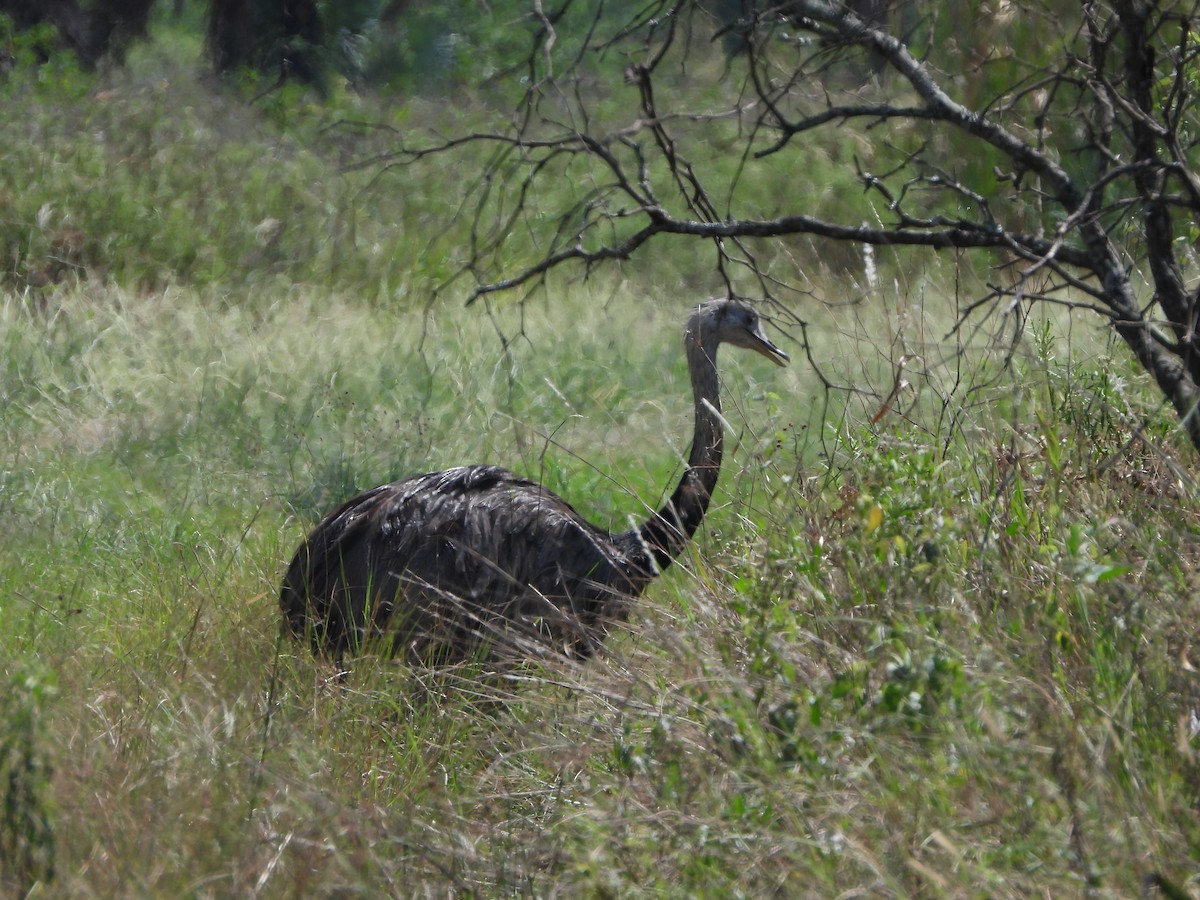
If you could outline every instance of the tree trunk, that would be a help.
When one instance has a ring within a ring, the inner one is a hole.
[[[319,10],[314,0],[210,0],[207,33],[208,53],[217,72],[224,74],[245,67],[268,73],[277,73],[281,81],[291,78],[320,85],[322,73],[319,52],[324,42],[324,30]]]
[[[123,61],[124,52],[130,42],[144,34],[153,0],[100,0],[86,7],[78,0],[0,0],[0,11],[11,17],[17,30],[26,30],[38,24],[49,23],[55,27],[62,44],[73,51],[85,67],[94,68],[107,53],[119,63]]]

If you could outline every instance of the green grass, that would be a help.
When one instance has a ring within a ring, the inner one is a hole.
[[[1194,458],[1149,384],[1081,315],[1031,323],[1007,366],[1006,319],[991,317],[947,337],[955,276],[947,260],[881,261],[897,281],[875,292],[825,274],[804,285],[806,333],[779,316],[791,369],[725,352],[726,417],[734,429],[713,510],[693,547],[639,602],[629,623],[588,666],[544,665],[498,685],[362,660],[344,682],[279,632],[279,576],[306,529],[342,498],[391,478],[466,462],[497,462],[546,482],[595,522],[619,528],[661,500],[688,449],[689,397],[677,330],[688,304],[717,290],[670,250],[583,283],[554,283],[545,297],[464,309],[428,293],[460,258],[463,223],[448,208],[462,172],[448,163],[393,172],[382,182],[338,168],[350,152],[326,126],[359,100],[343,96],[320,108],[292,95],[251,107],[231,88],[217,92],[149,50],[98,86],[65,69],[0,87],[31,128],[0,149],[0,237],[6,250],[0,327],[0,894],[63,896],[581,895],[586,896],[1140,896],[1150,875],[1193,895],[1200,884],[1200,682],[1195,671],[1200,545]],[[366,109],[417,125],[445,121],[417,100],[404,110]],[[85,233],[78,258],[53,245],[67,226]]]
[[[307,525],[338,498],[392,476],[472,460],[496,460],[544,479],[596,520],[617,526],[660,497],[685,449],[688,407],[675,310],[647,311],[632,297],[571,292],[547,307],[499,313],[494,323],[509,334],[525,327],[506,359],[489,320],[452,310],[405,314],[298,288],[253,308],[223,307],[202,291],[133,294],[89,284],[54,295],[53,310],[32,312],[11,297],[4,308],[3,598],[0,607],[4,680],[17,686],[4,717],[25,755],[8,748],[0,764],[31,776],[15,804],[46,828],[21,827],[25,865],[4,873],[10,889],[49,876],[48,888],[68,895],[392,893],[829,894],[852,889],[922,895],[1137,894],[1142,876],[1158,871],[1179,885],[1195,879],[1198,685],[1191,669],[1198,533],[1189,465],[1175,456],[1168,424],[1127,366],[1044,340],[973,401],[950,431],[917,402],[870,425],[856,397],[828,396],[847,412],[820,418],[823,390],[803,365],[784,371],[727,353],[728,414],[738,434],[711,517],[693,551],[649,593],[604,657],[582,668],[537,668],[520,685],[448,685],[376,660],[360,664],[342,687],[300,646],[279,639],[275,596],[280,572]],[[813,339],[828,366],[886,393],[891,377],[875,360],[879,330],[852,355],[848,329],[831,326]],[[946,374],[930,363],[925,390]],[[1128,443],[1144,417],[1148,439]]]
[[[380,99],[337,84],[325,100],[297,85],[232,79],[220,83],[204,70],[201,37],[174,20],[152,21],[152,40],[131,47],[128,66],[93,75],[80,71],[66,54],[39,68],[19,39],[9,42],[21,65],[0,81],[0,101],[24,138],[0,148],[0,281],[36,299],[77,277],[97,277],[153,291],[186,284],[208,288],[236,302],[297,282],[384,305],[465,291],[464,266],[501,267],[509,275],[540,258],[549,242],[562,239],[582,211],[573,192],[518,187],[534,163],[514,148],[487,142],[466,143],[451,153],[404,155],[467,133],[511,135],[510,117],[521,91],[515,80],[476,89],[455,81]],[[671,122],[719,207],[743,217],[780,215],[787,200],[777,187],[795,177],[783,156],[768,157],[749,174],[735,149],[745,124],[719,120],[713,135],[684,118]],[[871,221],[877,214],[844,159],[889,168],[871,146],[842,146],[836,134],[827,146],[814,146],[805,161],[816,209]],[[719,257],[711,243],[664,238],[653,264],[631,259],[626,270],[638,285],[685,284],[690,291],[713,293],[723,286],[707,274]],[[781,281],[803,281],[802,271],[860,272],[859,254],[836,243],[800,238],[780,244],[755,240],[746,244],[765,271]],[[547,163],[543,184],[584,185],[606,197],[612,173],[580,156]],[[593,74],[584,83],[597,97],[593,115],[616,129],[629,126],[631,87],[613,89]],[[729,85],[719,55],[687,78],[705,86],[703,112],[726,108]],[[557,121],[572,117],[547,99],[545,134],[562,135]],[[668,188],[665,202],[684,216],[683,198]],[[619,217],[609,224],[618,231],[636,225]],[[590,248],[608,230],[599,228],[585,239]],[[739,277],[744,292],[754,289],[754,278]],[[736,189],[737,206],[724,198]],[[611,77],[611,62],[598,70]]]
[[[79,72],[66,56],[38,69],[30,61],[0,82],[0,98],[11,121],[21,123],[23,140],[8,142],[0,154],[0,239],[6,251],[0,278],[15,288],[40,292],[80,274],[112,278],[123,284],[155,289],[179,283],[213,286],[226,295],[252,296],[281,282],[296,280],[352,291],[377,303],[439,284],[454,271],[466,230],[446,227],[445,183],[457,183],[478,161],[451,163],[439,159],[382,173],[375,166],[354,170],[353,164],[393,150],[414,116],[452,128],[456,109],[440,101],[415,98],[403,106],[369,102],[343,89],[326,104],[292,85],[273,92],[256,83],[219,83],[203,72],[200,37],[157,26],[155,41],[134,46],[128,68],[107,71],[98,77]]]

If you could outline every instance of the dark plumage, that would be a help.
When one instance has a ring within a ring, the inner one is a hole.
[[[625,619],[629,603],[683,549],[705,514],[721,464],[722,440],[716,353],[721,342],[756,350],[782,366],[789,358],[764,335],[757,312],[739,301],[715,300],[700,304],[688,319],[685,341],[695,403],[694,443],[682,479],[669,501],[644,524],[618,533],[588,524],[571,505],[541,485],[496,466],[476,465],[421,475],[376,488],[350,500],[329,514],[299,547],[284,578],[280,601],[289,630],[310,640],[314,651],[340,657],[374,648],[428,662],[454,661],[476,652],[533,657],[548,651],[586,658],[613,622]]]

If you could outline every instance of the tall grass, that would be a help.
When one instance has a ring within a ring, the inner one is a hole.
[[[981,368],[956,392],[935,342],[908,341],[926,357],[922,392],[907,388],[873,424],[894,376],[878,359],[887,318],[855,345],[843,311],[814,323],[813,343],[827,374],[875,390],[875,400],[826,390],[804,365],[783,372],[727,354],[727,415],[738,432],[714,510],[695,548],[649,594],[601,658],[583,667],[543,666],[502,685],[455,684],[380,661],[362,661],[344,684],[279,633],[275,597],[280,570],[307,525],[340,497],[393,476],[465,461],[494,460],[545,480],[595,520],[618,526],[659,500],[686,449],[688,405],[676,310],[649,311],[626,291],[565,293],[543,307],[481,315],[400,313],[297,288],[252,308],[222,306],[196,290],[135,293],[83,284],[38,313],[10,298],[4,307],[3,595],[0,630],[5,682],[47,685],[5,721],[28,723],[29,764],[9,752],[0,765],[42,773],[16,801],[45,831],[9,825],[32,849],[4,876],[10,889],[42,882],[70,895],[392,893],[828,894],[855,889],[896,894],[1133,894],[1151,873],[1179,886],[1195,878],[1198,685],[1191,667],[1198,548],[1192,477],[1133,372],[1086,339],[1078,350],[1047,332],[987,387]],[[960,410],[949,427],[942,402]]]
[[[0,892],[74,896],[574,895],[787,896],[1139,896],[1149,884],[1184,895],[1200,885],[1200,682],[1195,671],[1199,537],[1194,463],[1155,394],[1121,352],[1069,315],[1029,323],[1014,348],[1011,317],[976,318],[954,331],[951,263],[840,262],[855,278],[816,274],[779,340],[797,360],[786,372],[729,351],[723,358],[730,450],[713,508],[694,546],[639,602],[629,624],[586,666],[546,663],[490,685],[368,658],[343,681],[280,633],[276,599],[281,570],[307,528],[341,498],[391,478],[465,462],[497,462],[546,482],[592,520],[618,529],[662,500],[688,450],[689,394],[677,329],[689,303],[714,291],[679,259],[643,260],[611,278],[561,285],[522,305],[429,303],[429,288],[455,267],[464,223],[446,212],[463,174],[447,165],[393,172],[399,193],[341,165],[370,146],[325,127],[361,100],[346,96],[323,108],[280,94],[251,105],[167,66],[160,48],[96,85],[67,70],[0,86],[28,133],[0,148],[6,274],[0,305]],[[418,102],[383,115],[434,119]]]
[[[258,83],[217,82],[205,73],[199,36],[158,25],[153,41],[132,48],[128,66],[95,76],[77,70],[66,54],[39,68],[31,56],[0,81],[0,101],[20,138],[0,149],[0,237],[6,249],[1,278],[35,296],[78,275],[113,278],[123,284],[155,288],[181,283],[217,286],[225,295],[251,296],[273,284],[295,280],[351,291],[377,303],[439,284],[454,271],[466,228],[447,228],[446,183],[456,184],[476,160],[434,160],[380,174],[379,167],[354,168],[353,164],[394,150],[414,117],[453,128],[455,106],[414,96],[403,105],[370,102],[345,89],[323,104],[293,85],[266,91]]]

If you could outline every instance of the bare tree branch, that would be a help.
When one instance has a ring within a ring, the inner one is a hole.
[[[868,18],[833,0],[745,3],[737,19],[721,21],[713,6],[694,0],[649,2],[625,21],[614,21],[597,8],[575,23],[584,38],[568,52],[562,45],[583,5],[566,1],[547,19],[530,53],[526,94],[512,126],[399,152],[388,165],[480,141],[495,144],[495,156],[476,184],[474,240],[463,272],[474,280],[468,300],[538,283],[562,266],[594,267],[688,240],[712,247],[713,275],[735,294],[749,277],[767,298],[796,287],[769,261],[789,254],[787,239],[799,236],[851,245],[1000,253],[1013,262],[1013,284],[993,284],[979,304],[966,304],[963,315],[989,304],[1055,303],[1098,316],[1122,339],[1174,408],[1188,437],[1200,451],[1200,321],[1193,231],[1200,228],[1200,97],[1200,7],[1155,0],[1116,0],[1109,6],[1088,2],[1045,27],[1057,29],[1027,62],[1007,58],[1007,83],[984,82],[982,64],[904,33],[879,15]],[[810,146],[835,128],[871,149],[845,165],[863,191],[855,201],[820,202],[804,163]],[[724,40],[727,53],[723,85],[696,87],[688,68]],[[622,114],[599,110],[594,87],[630,96]],[[778,194],[765,199],[742,187],[774,177]]]

